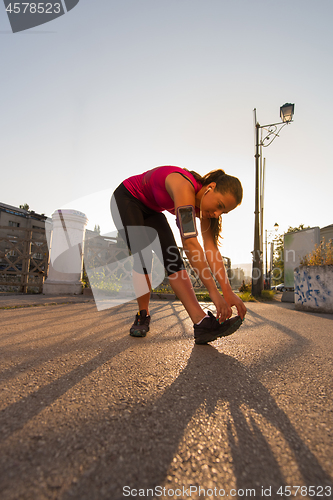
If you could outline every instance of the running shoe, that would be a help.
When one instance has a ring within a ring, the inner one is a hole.
[[[235,316],[227,320],[220,324],[215,316],[209,311],[208,312],[209,317],[203,319],[199,325],[194,325],[194,336],[196,344],[206,344],[215,340],[218,338],[228,336],[232,334],[241,326],[242,322],[241,318],[239,316]]]
[[[150,315],[147,315],[147,311],[145,310],[141,310],[140,312],[136,314],[135,320],[131,328],[130,329],[130,335],[136,337],[145,337],[147,332],[149,331],[150,317]]]

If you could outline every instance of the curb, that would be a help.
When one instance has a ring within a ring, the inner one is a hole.
[[[156,292],[152,292],[151,295],[151,299],[156,300],[160,299],[161,300],[178,300],[175,294],[173,293]],[[89,297],[93,297],[93,293],[91,288],[84,288],[83,291],[83,296]]]

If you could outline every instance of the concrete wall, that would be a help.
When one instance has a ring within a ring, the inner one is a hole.
[[[284,234],[284,284],[286,288],[294,288],[294,269],[299,266],[302,258],[314,250],[316,245],[320,243],[320,227],[315,227],[308,229]]]
[[[299,267],[294,270],[295,300],[295,309],[300,310],[316,312],[333,313],[333,266],[309,266],[307,267]]]

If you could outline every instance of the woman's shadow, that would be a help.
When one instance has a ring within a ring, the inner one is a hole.
[[[173,475],[173,468],[181,467],[186,476],[190,476],[193,485],[206,486],[199,483],[201,461],[195,465],[199,444],[203,463],[214,469],[215,484],[220,486],[227,474],[232,473],[236,480],[237,489],[255,489],[257,494],[261,494],[261,486],[277,489],[287,483],[276,457],[278,453],[284,453],[279,447],[282,438],[289,448],[303,485],[319,486],[332,485],[332,481],[300,436],[284,411],[280,408],[264,385],[245,367],[238,360],[217,351],[213,346],[194,346],[186,367],[162,395],[147,405],[133,410],[130,418],[113,423],[112,436],[122,436],[120,448],[111,437],[104,456],[88,474],[80,479],[75,487],[65,493],[62,498],[89,498],[88,490],[100,491],[98,498],[123,498],[123,487],[128,484],[133,489],[145,489],[166,484],[168,475]],[[273,428],[280,439],[274,451],[266,436],[268,427]],[[226,461],[220,458],[227,457],[230,471],[226,471]],[[266,430],[262,432],[263,424]]]

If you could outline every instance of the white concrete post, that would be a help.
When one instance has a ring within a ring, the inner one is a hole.
[[[66,209],[54,211],[52,217],[53,229],[52,233],[50,253],[50,260],[48,276],[44,284],[43,289],[43,294],[82,294],[82,281],[81,283],[83,264],[83,246],[85,230],[88,220],[85,214],[78,211]]]

